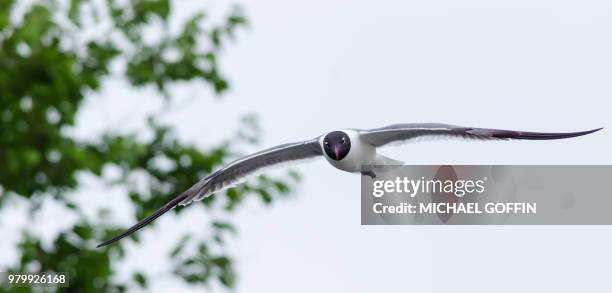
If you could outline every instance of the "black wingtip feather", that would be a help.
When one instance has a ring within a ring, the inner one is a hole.
[[[116,242],[128,236],[142,228],[156,219],[178,205],[181,201],[185,199],[189,194],[185,193],[178,196],[153,213],[134,225],[124,232],[110,239],[103,242],[96,246],[96,248],[100,248]]]
[[[560,133],[531,132],[517,131],[507,130],[485,129],[471,129],[466,132],[473,134],[490,137],[502,139],[512,139],[535,140],[549,140],[562,139],[576,137],[594,133],[604,128],[598,128],[592,130],[576,132]]]
[[[604,128],[599,128],[591,130],[577,132],[559,133],[551,133],[529,132],[517,132],[517,135],[514,137],[509,137],[512,138],[518,139],[535,140],[549,140],[560,139],[571,138],[585,135],[593,133]]]

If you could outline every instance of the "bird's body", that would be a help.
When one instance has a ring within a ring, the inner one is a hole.
[[[386,157],[378,152],[378,148],[391,143],[407,141],[428,137],[440,137],[461,138],[475,140],[506,140],[510,139],[541,140],[561,139],[585,135],[599,130],[602,128],[580,132],[558,133],[527,132],[506,130],[466,127],[435,123],[414,123],[412,124],[397,124],[369,130],[345,129],[330,132],[313,139],[295,143],[284,144],[258,152],[232,162],[197,182],[193,186],[170,201],[158,210],[119,235],[102,243],[98,247],[104,246],[117,241],[135,232],[178,205],[186,205],[192,202],[197,201],[236,184],[246,177],[264,168],[284,163],[323,156],[332,166],[340,170],[353,173],[360,173],[374,178],[377,174],[367,167],[373,165],[398,165],[402,162]]]
[[[324,156],[327,161],[334,167],[341,170],[352,173],[361,172],[361,166],[365,165],[374,164],[377,162],[378,156],[376,148],[374,146],[364,143],[360,138],[358,132],[354,130],[342,129],[334,132],[341,132],[346,134],[351,143],[350,149],[347,155],[340,160],[336,160],[332,156],[325,154]],[[324,142],[325,136],[320,136],[319,142],[322,150],[325,148]]]
[[[363,141],[358,130],[346,129],[341,129],[327,133],[344,133],[351,145],[347,155],[340,160],[334,159],[333,155],[324,154],[325,159],[334,167],[340,170],[352,173],[359,173],[372,174],[370,171],[363,168],[372,165],[401,165],[402,161],[395,160],[387,157],[379,153],[376,147]],[[324,140],[327,135],[324,135],[319,138],[319,142],[321,149],[325,148]]]

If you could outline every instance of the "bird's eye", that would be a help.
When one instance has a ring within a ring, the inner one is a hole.
[[[345,137],[342,137],[342,143],[343,145],[346,141]]]
[[[328,143],[329,145],[328,141],[324,141],[324,143],[327,147]]]

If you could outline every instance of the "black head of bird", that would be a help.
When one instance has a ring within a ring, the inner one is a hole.
[[[328,157],[334,160],[339,161],[346,157],[350,150],[351,146],[351,142],[349,136],[345,132],[339,131],[333,131],[326,135],[323,140],[324,150]]]

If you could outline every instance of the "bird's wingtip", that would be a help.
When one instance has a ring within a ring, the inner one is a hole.
[[[598,127],[600,128],[594,128],[596,129],[588,130],[583,132],[582,131],[583,135],[594,133],[604,129],[603,127]]]
[[[97,249],[100,248],[104,247],[111,243],[111,242],[112,241],[109,240],[105,241],[101,243],[96,246]]]
[[[567,136],[568,137],[573,137],[582,136],[594,133],[599,131],[603,129],[603,127],[598,127],[600,128],[597,128],[589,130],[576,132],[572,133],[568,133]]]

